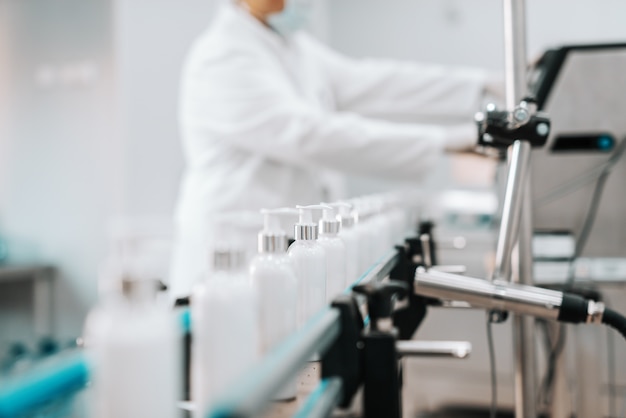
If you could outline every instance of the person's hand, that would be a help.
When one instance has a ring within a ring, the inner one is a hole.
[[[474,150],[478,143],[478,130],[476,125],[472,123],[473,124],[466,124],[447,128],[447,136],[446,134],[444,149],[448,152],[468,152]]]

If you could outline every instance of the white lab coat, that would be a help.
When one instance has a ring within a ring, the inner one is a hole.
[[[418,121],[469,123],[481,100],[487,76],[483,71],[368,60],[352,60],[335,53],[303,32],[287,40],[266,27],[232,2],[224,2],[213,24],[193,45],[183,70],[179,118],[187,166],[183,178],[176,218],[178,230],[170,286],[173,297],[186,295],[207,265],[211,238],[210,220],[216,213],[235,210],[254,210],[315,203],[337,199],[343,184],[337,172],[372,175],[386,178],[418,181],[437,162],[446,143],[454,134],[448,127],[414,123]]]

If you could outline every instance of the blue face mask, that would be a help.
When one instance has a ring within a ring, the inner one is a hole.
[[[311,20],[313,9],[311,0],[286,0],[285,8],[282,11],[269,16],[268,21],[269,24],[275,31],[284,36],[288,36],[306,27]]]

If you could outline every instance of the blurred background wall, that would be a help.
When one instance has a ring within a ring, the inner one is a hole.
[[[117,80],[113,39],[114,32],[112,3],[105,1],[62,0],[58,1],[36,0],[21,1],[2,0],[4,62],[1,115],[4,119],[0,200],[0,232],[9,242],[11,261],[21,264],[49,263],[59,267],[60,275],[56,290],[56,322],[59,332],[67,337],[76,335],[82,325],[83,315],[95,299],[95,267],[103,255],[106,244],[102,228],[109,217],[123,210],[125,181],[123,167],[125,163],[124,144],[119,133],[116,86]],[[18,333],[27,332],[16,315],[11,315],[8,327]],[[12,305],[28,306],[12,299]],[[6,297],[12,292],[0,291]],[[1,332],[3,336],[14,334]]]

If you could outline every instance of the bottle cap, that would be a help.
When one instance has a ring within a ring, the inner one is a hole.
[[[320,235],[334,235],[338,234],[341,228],[341,223],[338,217],[337,212],[338,208],[335,204],[330,204],[322,203],[323,206],[327,206],[323,210],[323,216],[319,223]]]
[[[287,235],[281,225],[281,218],[299,213],[296,209],[288,208],[282,208],[270,210],[266,209],[260,210],[264,217],[264,228],[258,235],[258,253],[283,253],[287,251],[288,241]]]
[[[320,205],[309,205],[307,206],[297,206],[299,213],[299,222],[296,224],[294,229],[296,241],[301,240],[316,240],[318,237],[318,225],[313,220],[312,210],[318,210],[327,208],[326,206]]]
[[[227,212],[214,215],[213,226],[214,240],[213,247],[210,252],[214,271],[233,271],[245,268],[248,254],[246,250],[246,240],[242,225],[242,212]]]
[[[334,203],[330,205],[336,208],[338,214],[336,219],[339,219],[341,223],[341,229],[344,229],[353,227],[355,223],[355,215],[353,211],[353,205],[349,203],[344,201],[339,201],[341,202]]]
[[[355,223],[361,223],[366,221],[372,215],[370,202],[367,197],[358,198],[352,199],[350,203],[353,205],[353,211],[355,218]]]
[[[155,270],[151,259],[145,256],[125,256],[108,260],[107,264],[101,273],[106,276],[106,280],[111,282],[107,293],[111,294],[115,293],[121,295],[126,299],[130,301],[155,300],[158,293],[161,289],[162,285],[160,281],[161,277]]]
[[[245,250],[237,248],[216,248],[213,252],[213,266],[215,271],[233,271],[245,268],[246,262],[246,254]]]

